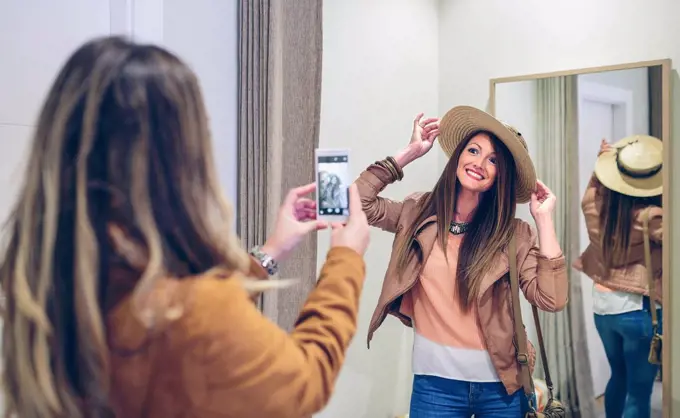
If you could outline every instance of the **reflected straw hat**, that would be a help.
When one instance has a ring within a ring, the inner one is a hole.
[[[500,121],[482,110],[469,106],[457,106],[447,112],[440,121],[440,129],[439,142],[447,157],[451,158],[457,147],[474,133],[482,131],[490,132],[500,140],[509,150],[514,160],[516,168],[516,203],[526,203],[531,200],[531,196],[536,187],[537,178],[534,166],[529,154],[526,142],[519,131],[510,125]]]
[[[598,157],[595,168],[595,174],[599,181],[607,188],[625,195],[636,197],[649,197],[661,195],[663,186],[662,172],[663,152],[663,144],[660,139],[645,135],[634,135],[623,139],[611,145],[612,149],[603,153]]]

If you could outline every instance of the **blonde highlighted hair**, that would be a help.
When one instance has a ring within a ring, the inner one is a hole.
[[[41,111],[19,197],[7,224],[7,240],[0,266],[0,282],[6,295],[3,332],[4,388],[7,414],[24,418],[81,417],[109,417],[115,414],[109,399],[109,353],[105,323],[108,274],[112,266],[124,264],[139,277],[135,297],[143,302],[159,277],[180,278],[195,275],[217,267],[246,272],[250,263],[232,230],[232,210],[224,198],[216,174],[206,112],[196,76],[180,59],[156,46],[135,44],[113,36],[92,41],[79,48],[67,61],[52,85]],[[142,262],[124,250],[127,241],[144,249]],[[152,326],[159,311],[141,312],[140,318]]]

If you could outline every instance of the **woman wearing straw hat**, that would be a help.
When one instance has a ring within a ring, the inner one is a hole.
[[[446,417],[520,417],[522,408],[521,382],[514,337],[510,290],[508,245],[512,235],[516,238],[520,288],[531,303],[546,311],[560,311],[567,303],[568,285],[564,258],[557,240],[552,218],[556,196],[538,180],[524,140],[519,132],[482,111],[462,105],[451,110],[441,120],[416,117],[410,143],[400,153],[370,165],[357,181],[364,209],[370,224],[395,234],[393,249],[380,297],[369,328],[368,342],[389,313],[415,329],[413,356],[414,382],[410,418]],[[431,192],[413,194],[401,202],[377,196],[387,185],[403,178],[402,168],[429,151],[438,135],[442,147],[449,159],[444,171]],[[515,204],[528,202],[537,226],[537,233],[525,222],[515,219]],[[532,368],[536,352],[532,349],[527,355]]]
[[[662,183],[662,142],[657,138],[639,135],[626,138],[612,145],[603,140],[593,176],[582,200],[582,208],[591,244],[573,265],[594,281],[593,306],[596,327],[601,338],[611,369],[611,377],[605,390],[605,409],[607,418],[633,417],[641,418],[650,417],[650,403],[653,385],[659,367],[647,361],[654,332],[651,316],[647,269],[644,251],[643,219],[648,219],[648,234],[656,300],[655,305],[660,319],[662,256],[662,212],[661,205]]]

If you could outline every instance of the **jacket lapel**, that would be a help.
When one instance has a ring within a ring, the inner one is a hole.
[[[422,261],[426,262],[437,239],[437,219],[436,215],[432,215],[419,224],[416,229],[415,240],[421,249],[423,257]]]
[[[484,277],[480,288],[480,292],[478,296],[478,301],[482,297],[487,290],[497,281],[503,277],[509,270],[509,259],[508,254],[506,249],[505,251],[497,253],[492,263],[492,267]]]

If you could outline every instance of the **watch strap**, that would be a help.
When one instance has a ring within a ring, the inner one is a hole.
[[[261,250],[261,247],[255,245],[249,252],[251,256],[255,258],[262,267],[266,270],[269,275],[275,275],[278,271],[278,263],[272,257]]]

